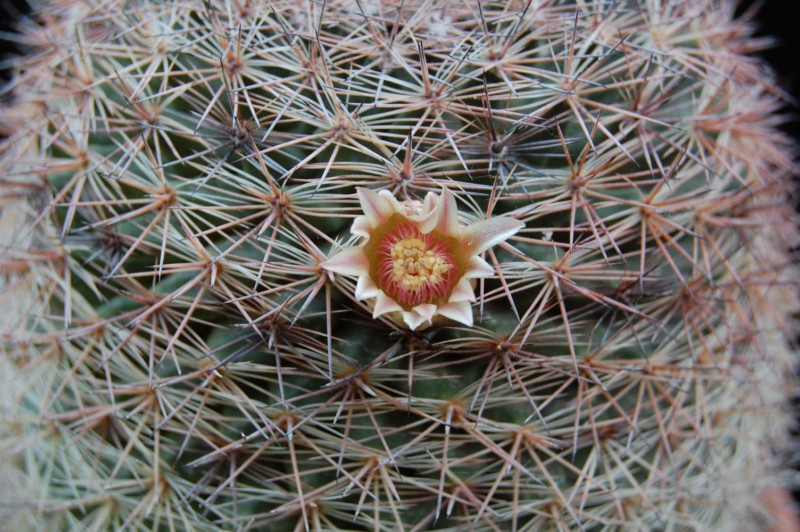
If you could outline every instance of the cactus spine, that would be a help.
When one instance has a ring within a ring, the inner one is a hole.
[[[21,38],[31,51],[17,61],[0,118],[7,140],[2,144],[3,238],[0,481],[5,486],[0,516],[13,529],[123,529],[406,530],[687,529],[761,523],[755,494],[776,468],[773,448],[785,437],[792,356],[791,337],[798,279],[789,251],[797,242],[797,218],[788,199],[794,162],[780,132],[780,94],[753,53],[759,46],[747,21],[734,19],[734,1],[513,1],[383,0],[176,2],[68,0],[43,4]],[[347,248],[363,249],[353,220],[365,214],[358,190],[390,192],[399,205],[418,205],[430,193],[453,198],[458,228],[506,219],[519,229],[479,251],[489,270],[471,280],[475,301],[416,326],[379,312],[353,276],[323,265]]]

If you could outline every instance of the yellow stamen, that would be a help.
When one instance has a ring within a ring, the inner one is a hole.
[[[385,294],[393,299],[405,308],[411,308],[420,304],[439,304],[444,301],[457,280],[457,269],[455,257],[450,247],[450,243],[432,233],[422,234],[412,223],[399,223],[382,236],[376,251],[376,282]]]
[[[391,250],[391,256],[393,260],[393,281],[408,290],[417,291],[427,283],[440,283],[452,266],[432,250],[428,248],[425,242],[419,238],[406,238],[395,243]]]

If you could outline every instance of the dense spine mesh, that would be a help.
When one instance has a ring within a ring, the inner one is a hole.
[[[789,179],[796,167],[778,126],[782,98],[753,52],[760,46],[746,21],[733,19],[734,1],[355,1],[63,1],[45,3],[22,32],[30,53],[18,60],[0,117],[7,139],[2,145],[2,302],[0,485],[5,485],[0,517],[13,528],[121,529],[406,530],[688,529],[724,526],[755,527],[758,489],[770,480],[773,447],[784,437],[792,352],[789,345],[798,279],[788,250],[797,243],[797,218],[791,208]],[[323,260],[359,240],[349,229],[360,210],[355,187],[391,190],[399,200],[420,200],[430,191],[451,190],[464,224],[502,214],[525,222],[524,230],[484,254],[497,275],[477,282],[473,328],[444,319],[413,333],[388,318],[372,319],[369,303],[354,298],[355,280],[320,269]]]

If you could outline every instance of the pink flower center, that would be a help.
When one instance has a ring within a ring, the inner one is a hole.
[[[403,307],[410,308],[420,304],[429,303],[437,304],[442,302],[452,288],[456,279],[457,270],[455,256],[451,251],[447,242],[437,240],[433,234],[422,234],[413,224],[400,223],[384,235],[377,247],[377,262],[378,284],[383,291]]]

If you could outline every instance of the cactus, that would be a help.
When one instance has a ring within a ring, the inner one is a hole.
[[[780,134],[782,95],[754,53],[763,45],[728,1],[487,0],[173,1],[67,0],[42,4],[18,36],[29,52],[15,61],[2,108],[3,286],[0,456],[1,518],[10,529],[353,530],[744,529],[765,523],[757,494],[775,482],[780,464],[775,451],[786,439],[798,277],[790,251],[798,242],[789,181],[795,169],[788,141]]]

